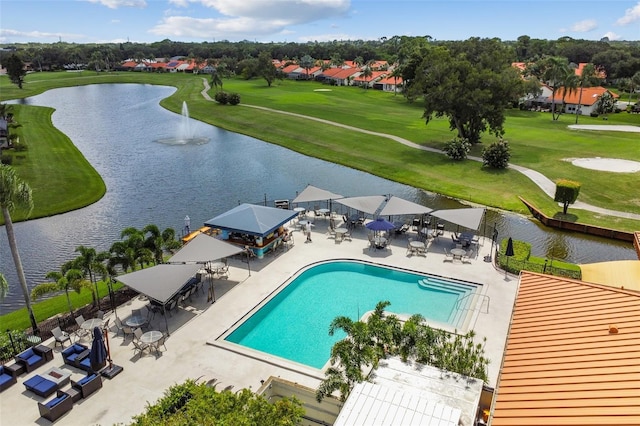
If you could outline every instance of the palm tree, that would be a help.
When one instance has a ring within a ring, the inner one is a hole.
[[[572,70],[570,69],[566,59],[559,57],[548,57],[545,62],[545,70],[543,75],[544,79],[552,89],[552,120],[558,120],[560,113],[556,117],[555,104],[555,94],[559,87],[561,87],[567,76]]]
[[[368,89],[368,77],[369,79],[372,75],[372,71],[368,64],[367,66],[364,67],[362,74],[363,75],[365,79],[365,83],[364,88],[367,89]]]
[[[153,253],[156,265],[164,262],[163,258],[165,250],[170,251],[180,248],[181,244],[175,239],[175,232],[172,228],[168,228],[161,232],[157,226],[153,224],[149,224],[143,228],[143,234],[151,234],[145,239],[144,246]]]
[[[10,212],[17,208],[21,208],[30,213],[33,207],[32,191],[28,184],[20,179],[17,175],[15,171],[11,166],[0,164],[0,207],[4,218],[7,235],[19,282],[22,290],[34,334],[39,332],[36,320],[32,309],[30,297],[25,275],[18,250],[12,221]]]
[[[589,63],[584,66],[582,70],[581,74],[578,78],[579,87],[580,89],[578,103],[578,108],[576,111],[576,115],[575,124],[577,124],[579,116],[581,113],[581,103],[583,91],[583,87],[591,87],[591,86],[599,83],[600,79],[598,76],[596,68],[593,64]]]
[[[217,69],[212,73],[211,79],[211,83],[217,91],[219,86],[222,92],[223,82],[220,75],[220,74]]]
[[[392,76],[394,80],[394,96],[396,96],[397,92],[397,80],[402,77],[402,70],[400,66],[395,66],[391,74],[391,78]]]
[[[579,78],[573,71],[566,75],[564,80],[562,84],[562,107],[561,112],[565,110],[566,104],[566,96],[576,92],[578,89],[579,82]]]
[[[154,257],[153,252],[144,246],[145,239],[144,232],[141,231],[133,227],[127,227],[121,233],[121,238],[126,238],[124,242],[127,247],[133,251],[134,261],[138,263],[142,269],[145,264],[153,261]]]
[[[110,256],[108,252],[97,253],[94,248],[86,247],[81,245],[76,248],[75,251],[81,254],[73,261],[73,265],[78,269],[82,271],[85,275],[89,277],[89,281],[93,284],[94,288],[92,292],[94,306],[97,306],[100,310],[99,294],[97,285],[96,272],[100,272],[104,266],[103,262],[109,258]]]
[[[31,297],[35,300],[43,295],[60,291],[64,291],[66,296],[67,301],[70,314],[74,316],[73,307],[70,298],[69,291],[72,290],[79,294],[84,287],[91,289],[91,283],[85,279],[83,272],[79,269],[71,268],[71,261],[61,267],[61,271],[51,271],[46,274],[46,278],[52,281],[39,284],[34,287],[31,292]]]
[[[300,60],[298,63],[301,67],[305,69],[306,73],[306,78],[308,81],[309,77],[309,70],[314,67],[315,60],[309,55],[304,55]]]

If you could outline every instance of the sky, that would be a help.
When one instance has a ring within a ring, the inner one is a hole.
[[[133,42],[150,43],[166,39],[187,42],[219,41],[296,42],[346,40],[371,40],[396,36],[428,36],[436,40],[463,40],[473,37],[497,37],[504,41],[515,40],[522,35],[540,39],[554,40],[566,36],[576,39],[597,40],[607,36],[610,40],[640,40],[640,0],[541,0],[537,1],[523,0],[289,0],[0,0],[0,44],[33,42],[106,43]]]

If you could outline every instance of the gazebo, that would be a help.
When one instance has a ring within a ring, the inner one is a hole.
[[[205,222],[205,226],[221,230],[221,239],[229,243],[250,248],[258,258],[261,258],[280,243],[285,233],[283,225],[289,222],[298,215],[296,211],[250,204],[242,204]]]

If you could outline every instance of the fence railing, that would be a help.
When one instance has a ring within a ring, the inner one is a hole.
[[[527,260],[519,260],[511,258],[507,261],[506,257],[497,250],[496,251],[496,264],[500,266],[504,271],[505,269],[510,273],[518,275],[523,270],[540,273],[563,277],[575,279],[581,279],[581,271],[579,270],[568,269],[561,267],[554,266],[554,259],[549,258],[542,264],[538,262],[531,262]]]

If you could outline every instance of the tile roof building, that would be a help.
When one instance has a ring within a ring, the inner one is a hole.
[[[640,425],[640,293],[601,285],[529,272],[522,272],[501,370],[496,389],[490,422],[492,426],[545,425]]]

